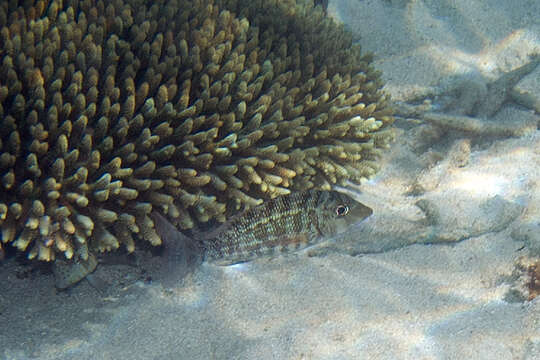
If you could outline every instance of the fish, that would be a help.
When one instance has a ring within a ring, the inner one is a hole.
[[[278,197],[239,213],[214,230],[195,234],[189,237],[176,228],[162,215],[156,212],[151,213],[156,231],[163,241],[164,245],[174,248],[170,257],[176,265],[184,266],[186,269],[202,262],[206,262],[224,266],[237,264],[268,256],[273,256],[303,249],[345,232],[353,225],[370,216],[373,212],[371,208],[340,192],[330,191],[309,190]]]
[[[58,290],[64,290],[86,278],[95,270],[98,264],[98,260],[93,253],[89,252],[86,260],[80,258],[75,261],[56,259],[53,264],[52,269],[55,281],[55,285]]]

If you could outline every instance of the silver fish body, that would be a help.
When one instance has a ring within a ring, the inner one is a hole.
[[[299,250],[318,243],[345,231],[352,225],[371,215],[372,209],[337,191],[322,191],[310,190],[276,198],[238,214],[215,230],[189,238],[176,229],[159,214],[154,214],[156,229],[166,245],[177,248],[174,252],[177,262],[187,265],[204,261],[215,263],[221,265],[229,265],[252,260],[259,257]]]
[[[228,222],[214,232],[205,235],[202,241],[204,260],[224,265],[248,261],[260,257],[299,250],[311,246],[345,231],[351,225],[371,215],[371,209],[343,194],[333,191],[306,191],[276,198],[244,212],[234,217]]]

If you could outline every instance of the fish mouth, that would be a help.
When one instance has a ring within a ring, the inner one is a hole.
[[[353,207],[350,211],[348,218],[350,218],[351,219],[351,223],[355,223],[359,221],[361,221],[370,216],[373,214],[373,209],[359,202],[354,201],[356,202]]]
[[[347,221],[347,223],[351,225],[361,221],[367,218],[373,214],[373,209],[360,201],[359,196],[361,194],[358,190],[352,189],[348,187],[334,186],[333,190],[337,192],[344,202],[349,204],[349,210],[348,215],[344,217]]]
[[[336,234],[342,234],[350,231],[358,226],[367,218],[372,215],[373,211],[371,208],[351,198],[346,202],[349,208],[348,213],[344,216],[340,216],[334,219],[335,230]]]
[[[373,209],[359,201],[352,196],[347,193],[342,192],[338,192],[340,200],[343,204],[347,206],[347,211],[346,215],[341,217],[343,219],[349,224],[353,224],[362,220],[372,215],[373,213]]]

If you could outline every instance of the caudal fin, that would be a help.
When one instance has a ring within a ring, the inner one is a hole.
[[[163,263],[161,269],[163,273],[159,277],[163,284],[168,287],[180,284],[183,278],[192,271],[202,260],[202,253],[195,240],[183,234],[176,228],[165,218],[155,211],[151,216],[154,222],[156,231],[161,238],[164,246]]]

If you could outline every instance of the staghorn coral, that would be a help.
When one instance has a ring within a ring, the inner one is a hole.
[[[157,245],[161,243],[149,214],[157,209],[184,230],[212,221],[224,221],[230,214],[292,191],[314,188],[329,189],[332,184],[369,177],[377,171],[377,157],[393,136],[389,127],[392,120],[378,73],[369,65],[370,56],[362,56],[348,34],[329,20],[309,2],[282,1],[268,3],[280,5],[271,11],[283,12],[276,22],[256,16],[255,6],[263,6],[262,2],[166,1],[119,0],[43,1],[3,2],[0,6],[0,210],[1,244],[11,244],[32,258],[54,260],[58,254],[87,260],[90,252],[117,249],[122,243],[131,253],[138,237]],[[243,4],[248,11],[236,14],[236,9]]]

